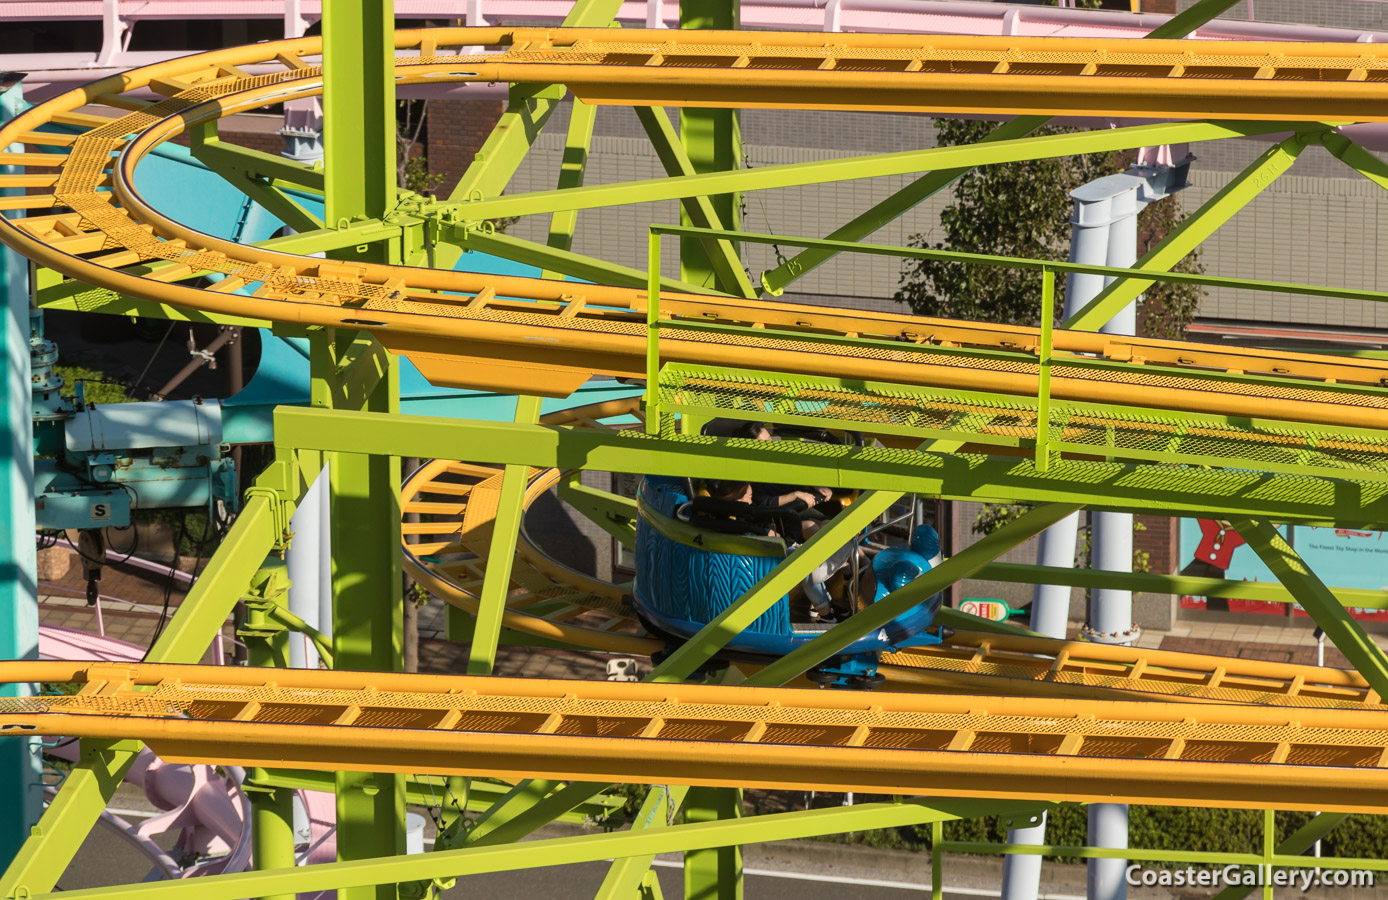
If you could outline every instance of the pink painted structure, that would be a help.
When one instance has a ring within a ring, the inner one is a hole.
[[[144,789],[146,797],[161,813],[136,824],[110,811],[103,812],[99,825],[120,835],[150,860],[164,878],[175,879],[244,871],[251,866],[250,805],[240,785],[246,774],[238,767],[224,767],[225,775],[210,766],[165,763],[146,748],[140,753],[125,780]],[[136,662],[142,658],[145,648],[119,640],[57,626],[40,626],[40,657],[54,659]],[[336,856],[334,796],[328,792],[295,791],[308,823],[300,859],[301,865],[333,861]],[[204,858],[201,862],[184,866],[154,842],[153,836],[176,830],[180,833],[174,849],[182,855]],[[74,762],[78,757],[79,745],[60,741],[45,752]],[[299,895],[304,900],[333,900],[335,891]]]

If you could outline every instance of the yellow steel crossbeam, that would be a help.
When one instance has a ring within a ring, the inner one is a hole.
[[[144,739],[165,760],[424,773],[453,773],[723,786],[742,785],[978,797],[1055,799],[1388,813],[1388,712],[1194,704],[1175,706],[1138,702],[817,691],[311,671],[133,665],[124,670],[126,684],[108,693],[0,700],[0,732]],[[84,681],[90,663],[0,663],[0,681]]]

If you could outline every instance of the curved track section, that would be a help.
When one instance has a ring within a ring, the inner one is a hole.
[[[563,396],[592,375],[644,376],[645,294],[635,290],[547,281],[305,258],[218,240],[185,227],[144,203],[134,182],[135,166],[159,143],[226,114],[321,92],[320,40],[311,38],[217,51],[140,69],[63,95],[22,114],[0,131],[0,145],[27,144],[24,152],[0,154],[0,163],[22,167],[23,174],[0,176],[0,185],[31,191],[0,200],[0,209],[29,216],[0,218],[0,238],[32,259],[88,284],[187,308],[311,325],[368,329],[392,350],[408,355],[437,384],[511,390],[520,371],[529,390]],[[1368,45],[1207,44],[1196,50],[1181,42],[1127,42],[1120,55],[1102,42],[931,38],[929,46],[909,35],[841,35],[831,47],[806,34],[667,33],[520,29],[441,29],[396,33],[396,46],[420,54],[397,65],[398,80],[490,80],[565,83],[589,102],[938,110],[945,95],[966,96],[973,109],[1004,113],[1026,98],[1029,111],[1064,112],[1053,98],[1072,97],[1113,110],[1126,98],[1147,98],[1161,115],[1298,118],[1373,121],[1388,116],[1388,53]],[[663,359],[789,373],[813,372],[858,380],[1034,396],[1038,378],[1036,330],[673,294],[662,297],[662,312],[670,317],[757,327],[758,333],[703,335],[682,330],[661,339]],[[1388,427],[1388,364],[1061,332],[1055,346],[1067,354],[1098,354],[1118,363],[1102,372],[1059,358],[1052,370],[1052,397],[1063,400],[1366,428]],[[1358,435],[1350,447],[1313,447],[1328,465],[1388,475],[1388,444]],[[972,148],[946,148],[960,157],[882,156],[875,175],[970,162]],[[516,198],[481,198],[430,209],[459,221],[505,214]],[[1163,142],[1163,126],[1114,131],[1115,147]],[[1309,451],[1286,435],[1244,435],[1265,450]],[[1265,373],[1286,382],[1273,386],[1210,377],[1210,372]],[[828,334],[877,343],[848,349],[796,337]],[[504,46],[494,55],[447,56],[440,46]],[[425,201],[403,194],[398,213],[425,212]],[[246,76],[242,65],[281,65],[279,74]],[[208,274],[226,276],[206,290],[182,282]],[[153,104],[128,95],[146,87],[168,96]],[[979,416],[1017,419],[1017,410],[984,408]],[[1120,430],[1153,431],[1152,423],[1125,420]],[[43,130],[52,123],[80,129],[76,136]],[[1171,426],[1160,423],[1151,441],[1171,437]],[[1205,101],[1238,96],[1236,109]],[[949,352],[960,347],[987,349],[992,355]],[[1212,446],[1237,436],[1202,434]],[[1313,104],[1314,114],[1298,115],[1298,103]]]

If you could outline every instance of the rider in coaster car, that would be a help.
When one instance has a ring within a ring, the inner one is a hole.
[[[833,498],[832,490],[825,487],[812,487],[775,483],[752,483],[752,494],[751,503],[755,506],[766,508],[784,507],[797,500],[805,502],[808,509],[831,519],[843,509],[841,503]],[[729,437],[762,440],[774,440],[769,428],[763,422],[741,422],[730,430]]]
[[[800,543],[818,530],[819,522],[802,520],[802,516],[810,507],[810,497],[803,495],[792,498],[786,503],[778,506],[758,505],[753,501],[754,486],[744,481],[705,480],[705,486],[709,493],[708,497],[697,496],[691,500],[689,522],[696,527],[724,533],[781,537],[792,543]]]

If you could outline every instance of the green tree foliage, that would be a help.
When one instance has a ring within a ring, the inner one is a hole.
[[[1070,234],[1071,191],[1093,179],[1123,171],[1127,164],[1118,154],[1090,154],[977,167],[955,183],[953,201],[942,211],[940,227],[944,240],[932,241],[918,233],[909,242],[916,247],[1040,259],[1067,259]],[[1041,284],[1037,273],[932,260],[912,260],[905,262],[896,299],[922,315],[1032,326],[1040,320]],[[1180,338],[1196,311],[1201,293],[1195,286],[1158,285],[1148,292],[1140,306],[1140,332],[1154,336]],[[1169,198],[1150,205],[1139,217],[1140,257],[1181,221],[1178,199]],[[968,145],[982,140],[994,127],[992,123],[951,119],[935,119],[941,146]],[[1177,266],[1177,271],[1202,272],[1197,253]],[[1065,280],[1057,279],[1056,310],[1063,309]],[[1042,128],[1037,135],[1064,133],[1066,129]]]

